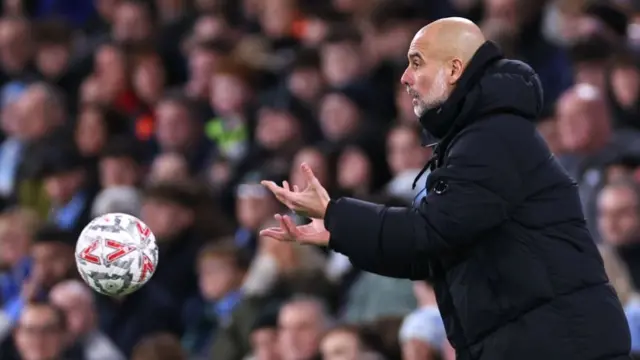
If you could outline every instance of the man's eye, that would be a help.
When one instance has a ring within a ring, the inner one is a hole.
[[[417,62],[412,62],[412,66],[415,68],[418,68],[419,67],[419,63]]]

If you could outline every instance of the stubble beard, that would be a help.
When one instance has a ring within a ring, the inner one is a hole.
[[[447,91],[446,76],[445,69],[440,69],[436,75],[431,87],[428,92],[423,98],[417,97],[413,98],[418,100],[418,104],[414,105],[414,112],[417,117],[421,117],[428,111],[442,106],[447,99],[448,96]],[[411,89],[411,93],[414,94],[414,93]]]

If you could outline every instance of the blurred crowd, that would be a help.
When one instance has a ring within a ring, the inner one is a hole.
[[[266,179],[305,187],[299,165],[306,161],[333,196],[349,196],[394,206],[409,206],[424,195],[425,173],[416,187],[411,185],[429,157],[431,137],[419,128],[410,99],[399,79],[407,64],[406,50],[415,32],[431,20],[449,16],[464,16],[478,23],[509,57],[525,60],[538,72],[544,87],[546,105],[537,127],[560,162],[578,183],[589,227],[601,247],[606,269],[626,308],[635,351],[640,351],[640,108],[640,1],[539,0],[326,0],[4,0],[0,24],[0,358],[28,360],[181,360],[279,360],[454,359],[429,282],[391,279],[359,271],[346,258],[327,249],[281,243],[257,235],[261,228],[274,226],[273,214],[287,211],[258,181]],[[124,212],[140,217],[155,234],[160,250],[158,270],[148,284],[133,294],[113,299],[95,294],[80,280],[73,259],[76,237],[91,218],[109,212]]]

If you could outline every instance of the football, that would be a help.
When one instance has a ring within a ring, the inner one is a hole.
[[[120,213],[109,213],[93,219],[82,231],[76,244],[75,255],[78,271],[85,282],[93,289],[102,294],[110,296],[120,296],[132,293],[144,285],[154,274],[158,261],[158,249],[155,238],[149,228],[139,219],[131,215]]]

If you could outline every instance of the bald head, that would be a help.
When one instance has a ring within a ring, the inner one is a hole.
[[[457,17],[450,17],[437,20],[422,28],[417,32],[410,46],[410,56],[412,51],[418,52],[429,58],[445,61],[455,59],[460,60],[465,67],[475,53],[486,40],[482,32],[478,26],[468,19]]]
[[[407,88],[408,93],[413,97],[414,112],[420,117],[427,111],[443,104],[449,96],[473,56],[486,40],[479,27],[471,21],[463,18],[452,17],[438,20],[431,23],[418,31],[411,42],[408,52],[409,65],[402,77],[401,81]]]

